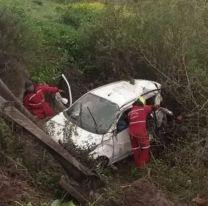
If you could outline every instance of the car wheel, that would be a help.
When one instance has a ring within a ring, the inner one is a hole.
[[[102,174],[104,170],[108,165],[109,163],[109,159],[108,158],[104,156],[99,156],[101,157],[98,157],[95,161],[94,171],[98,174]]]

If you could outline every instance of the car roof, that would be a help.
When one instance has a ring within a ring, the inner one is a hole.
[[[134,84],[132,84],[128,81],[122,81],[116,82],[99,87],[89,92],[91,93],[98,96],[117,104],[120,108],[127,104],[132,102],[134,101],[140,96],[147,92],[151,91],[153,91],[145,95],[146,100],[147,99],[159,92],[156,90],[161,88],[160,84],[156,82],[147,80],[136,79],[135,81],[134,79]]]

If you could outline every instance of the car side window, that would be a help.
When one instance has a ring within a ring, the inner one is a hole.
[[[117,125],[117,133],[121,132],[126,129],[127,129],[129,125],[128,122],[128,114],[129,110],[128,110],[124,112],[119,119]]]

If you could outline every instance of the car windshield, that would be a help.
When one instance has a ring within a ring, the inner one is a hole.
[[[118,113],[119,113],[119,109],[117,105],[107,100],[92,94],[88,93],[81,98],[70,108],[64,113],[67,118],[78,126],[90,132],[98,134],[104,134],[108,132],[111,126],[115,121]]]

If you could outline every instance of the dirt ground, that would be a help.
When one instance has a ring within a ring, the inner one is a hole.
[[[35,186],[32,182],[33,181],[31,176],[30,175],[27,170],[21,169],[12,165],[11,166],[5,167],[1,166],[0,169],[0,206],[14,206],[19,205],[31,202],[36,205],[37,204],[38,205],[42,202],[48,202],[52,198],[50,193],[41,190]]]
[[[1,167],[0,170],[0,206],[7,206],[14,205],[16,201],[17,202],[21,202],[31,198],[32,197],[33,199],[38,198],[38,196],[36,192],[34,190],[31,185],[28,184],[27,180],[22,176],[16,171],[15,172],[15,168],[11,169],[5,168],[6,167]]]
[[[110,198],[106,201],[103,200],[103,203],[102,201],[95,205],[110,206],[108,205],[115,206],[177,206],[167,198],[165,194],[161,191],[153,184],[147,181],[147,180],[142,179],[140,180],[134,181],[132,184],[121,186],[119,191],[118,196]]]
[[[144,180],[137,180],[131,185],[123,189],[123,197],[124,205],[135,206],[174,206],[174,204],[169,200],[166,197],[156,186],[151,183]]]
[[[55,162],[53,159],[39,143],[33,139],[33,137],[20,127],[19,128],[16,124],[11,131],[7,131],[10,127],[11,122],[7,121],[8,126],[2,131],[0,131],[0,171],[0,206],[18,205],[17,201],[22,204],[23,203],[33,202],[35,205],[41,202],[47,202],[52,200],[55,192],[50,188],[53,188],[54,184],[57,184],[59,175],[58,172],[56,174],[57,168]]]

